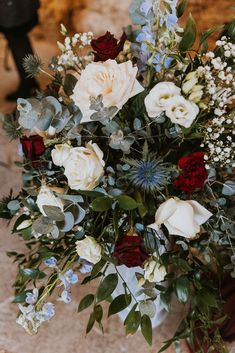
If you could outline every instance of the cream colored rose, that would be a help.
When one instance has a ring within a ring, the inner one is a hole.
[[[166,270],[165,266],[162,265],[158,262],[153,259],[149,259],[151,260],[146,261],[144,265],[144,278],[150,282],[158,283],[164,280],[165,277],[167,273]]]
[[[90,96],[95,98],[102,94],[103,97],[103,103],[105,107],[115,106],[120,110],[129,99],[143,91],[144,89],[136,79],[136,75],[138,70],[137,67],[133,67],[132,62],[129,61],[119,64],[114,60],[106,60],[108,61],[88,64],[78,80],[71,97],[75,103],[80,109],[83,115],[81,123],[90,122],[91,115],[96,111],[90,109]]]
[[[147,112],[149,117],[153,118],[156,117],[163,112],[164,112],[169,105],[169,99],[172,97],[180,95],[181,89],[171,82],[161,82],[157,84],[156,84],[145,98],[145,104]]]
[[[43,206],[54,206],[60,208],[62,212],[63,210],[63,204],[62,200],[54,195],[54,194],[49,187],[45,186],[42,186],[40,190],[37,198],[36,203],[41,213],[45,216],[46,216],[46,214],[43,209]]]
[[[186,127],[184,128],[189,128],[197,116],[199,112],[199,110],[198,106],[194,103],[187,100],[182,96],[176,96],[171,98],[170,98],[168,102],[168,106],[166,109],[166,115],[169,119],[170,117],[171,122]]]
[[[212,215],[209,211],[202,206],[196,201],[192,200],[185,201],[175,198],[171,198],[161,204],[157,211],[155,215],[155,223],[149,226],[150,227],[157,230],[163,223],[171,235],[176,235],[184,237],[190,239],[195,237],[200,231],[200,226],[208,220]]]
[[[70,145],[66,144],[59,144],[54,146],[56,147],[52,150],[51,155],[53,163],[58,166],[64,166],[64,165],[66,161],[69,157],[71,150],[72,149]]]
[[[86,260],[94,264],[98,263],[101,259],[102,255],[101,257],[102,248],[101,247],[94,238],[90,236],[86,236],[85,239],[77,241],[76,244],[76,249],[78,254],[81,258]]]
[[[71,189],[76,190],[91,190],[95,188],[99,184],[100,180],[104,173],[104,166],[103,153],[100,149],[97,144],[90,142],[84,147],[79,147],[71,148],[67,159],[65,159],[63,165],[65,169],[64,173],[68,180],[68,184]]]

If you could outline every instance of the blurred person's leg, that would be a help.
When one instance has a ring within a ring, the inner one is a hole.
[[[26,98],[30,97],[37,86],[36,80],[27,77],[27,75],[24,70],[23,65],[23,60],[25,56],[29,54],[33,54],[33,52],[30,41],[28,37],[27,33],[17,33],[17,30],[14,31],[11,31],[4,33],[8,43],[8,45],[12,53],[13,57],[20,79],[20,85],[16,91],[6,96],[6,100],[11,100],[13,101],[20,97],[22,98]]]
[[[38,85],[35,79],[28,78],[24,70],[23,65],[23,60],[25,56],[29,54],[33,54],[33,51],[28,34],[38,23],[38,16],[36,12],[30,20],[21,25],[15,27],[7,28],[0,26],[0,30],[4,35],[8,43],[8,45],[12,53],[13,57],[20,79],[20,83],[16,91],[6,96],[6,99],[10,101],[15,101],[19,98],[26,98],[31,97]]]

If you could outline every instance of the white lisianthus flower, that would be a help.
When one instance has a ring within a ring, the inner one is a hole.
[[[90,236],[86,236],[85,239],[81,240],[78,240],[76,243],[76,250],[79,256],[83,259],[88,261],[93,264],[94,264],[98,263],[101,259],[102,248],[101,247],[94,238]]]
[[[170,98],[168,102],[168,106],[166,109],[166,115],[169,119],[170,117],[171,122],[182,126],[186,128],[189,128],[197,116],[199,112],[199,107],[194,103],[187,100],[182,96],[176,96],[171,98]]]
[[[52,150],[51,155],[53,163],[57,166],[64,166],[66,162],[69,157],[71,150],[72,149],[70,145],[66,144],[59,144],[54,146],[56,147]]]
[[[88,64],[82,72],[80,77],[74,88],[73,94],[71,97],[76,105],[79,107],[83,115],[81,123],[90,122],[91,120],[91,116],[95,111],[90,109],[91,102],[90,101],[90,97],[96,98],[102,94],[104,107],[108,107],[115,106],[120,110],[129,99],[143,91],[144,89],[136,79],[137,71],[138,71],[137,67],[133,67],[132,63],[130,60],[126,62],[119,64],[114,60],[108,60],[104,62],[95,62]]]
[[[167,273],[166,270],[165,266],[164,266],[153,259],[150,259],[144,263],[144,279],[150,281],[148,282],[158,283],[163,281]]]
[[[36,202],[37,205],[41,213],[45,216],[46,216],[46,214],[43,209],[43,206],[54,206],[60,208],[63,213],[63,203],[61,199],[55,196],[49,187],[43,185],[40,189]]]
[[[196,201],[192,200],[185,201],[175,198],[171,198],[161,204],[157,211],[155,215],[155,223],[148,227],[158,230],[163,223],[168,230],[169,234],[181,236],[190,239],[194,238],[200,231],[200,226],[208,220],[213,214],[206,209]]]
[[[179,96],[181,91],[179,87],[177,87],[174,83],[170,82],[160,82],[154,86],[146,97],[145,100],[145,106],[149,117],[153,118],[156,117],[164,111],[166,110],[166,109],[169,105],[169,99],[175,96]]]
[[[64,173],[68,180],[68,184],[71,189],[76,190],[91,190],[95,188],[99,184],[100,180],[104,173],[104,167],[105,163],[103,159],[103,153],[100,149],[97,144],[90,142],[84,147],[79,147],[71,148],[69,152],[68,158],[64,161],[63,165],[65,169]]]

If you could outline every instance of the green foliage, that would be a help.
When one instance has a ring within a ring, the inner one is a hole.
[[[187,0],[183,0],[178,4],[177,9],[177,17],[179,18],[184,14],[187,3]]]
[[[196,39],[196,25],[194,20],[191,14],[190,14],[187,21],[186,26],[184,30],[183,36],[179,45],[179,49],[181,52],[185,52],[191,48],[192,48],[193,45]]]
[[[91,205],[92,209],[97,212],[102,212],[106,211],[110,209],[112,205],[112,199],[110,197],[104,196],[103,197],[99,197],[94,200]]]
[[[120,312],[129,306],[131,302],[131,295],[122,294],[114,298],[109,307],[108,316],[110,316]]]
[[[120,195],[122,196],[117,197],[117,200],[119,204],[119,207],[127,211],[133,210],[137,208],[138,206],[137,202],[132,198],[130,196],[124,195]]]
[[[175,289],[176,294],[180,302],[184,303],[188,303],[187,302],[189,298],[189,291],[190,283],[186,276],[181,276],[176,280]]]
[[[146,315],[144,315],[141,319],[141,331],[148,344],[151,346],[152,344],[152,328],[151,319]]]
[[[95,298],[93,294],[89,294],[87,295],[81,300],[79,305],[78,308],[78,312],[80,312],[86,309],[93,304]]]
[[[117,286],[118,282],[118,275],[115,273],[111,274],[110,274],[105,277],[99,286],[96,293],[96,298],[97,302],[100,302],[108,298],[113,292]]]

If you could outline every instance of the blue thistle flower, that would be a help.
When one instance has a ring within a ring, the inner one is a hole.
[[[170,174],[168,170],[165,165],[161,163],[156,160],[141,160],[139,161],[135,161],[135,166],[133,166],[129,175],[130,180],[135,187],[141,189],[147,193],[153,193],[161,188],[168,183]]]

